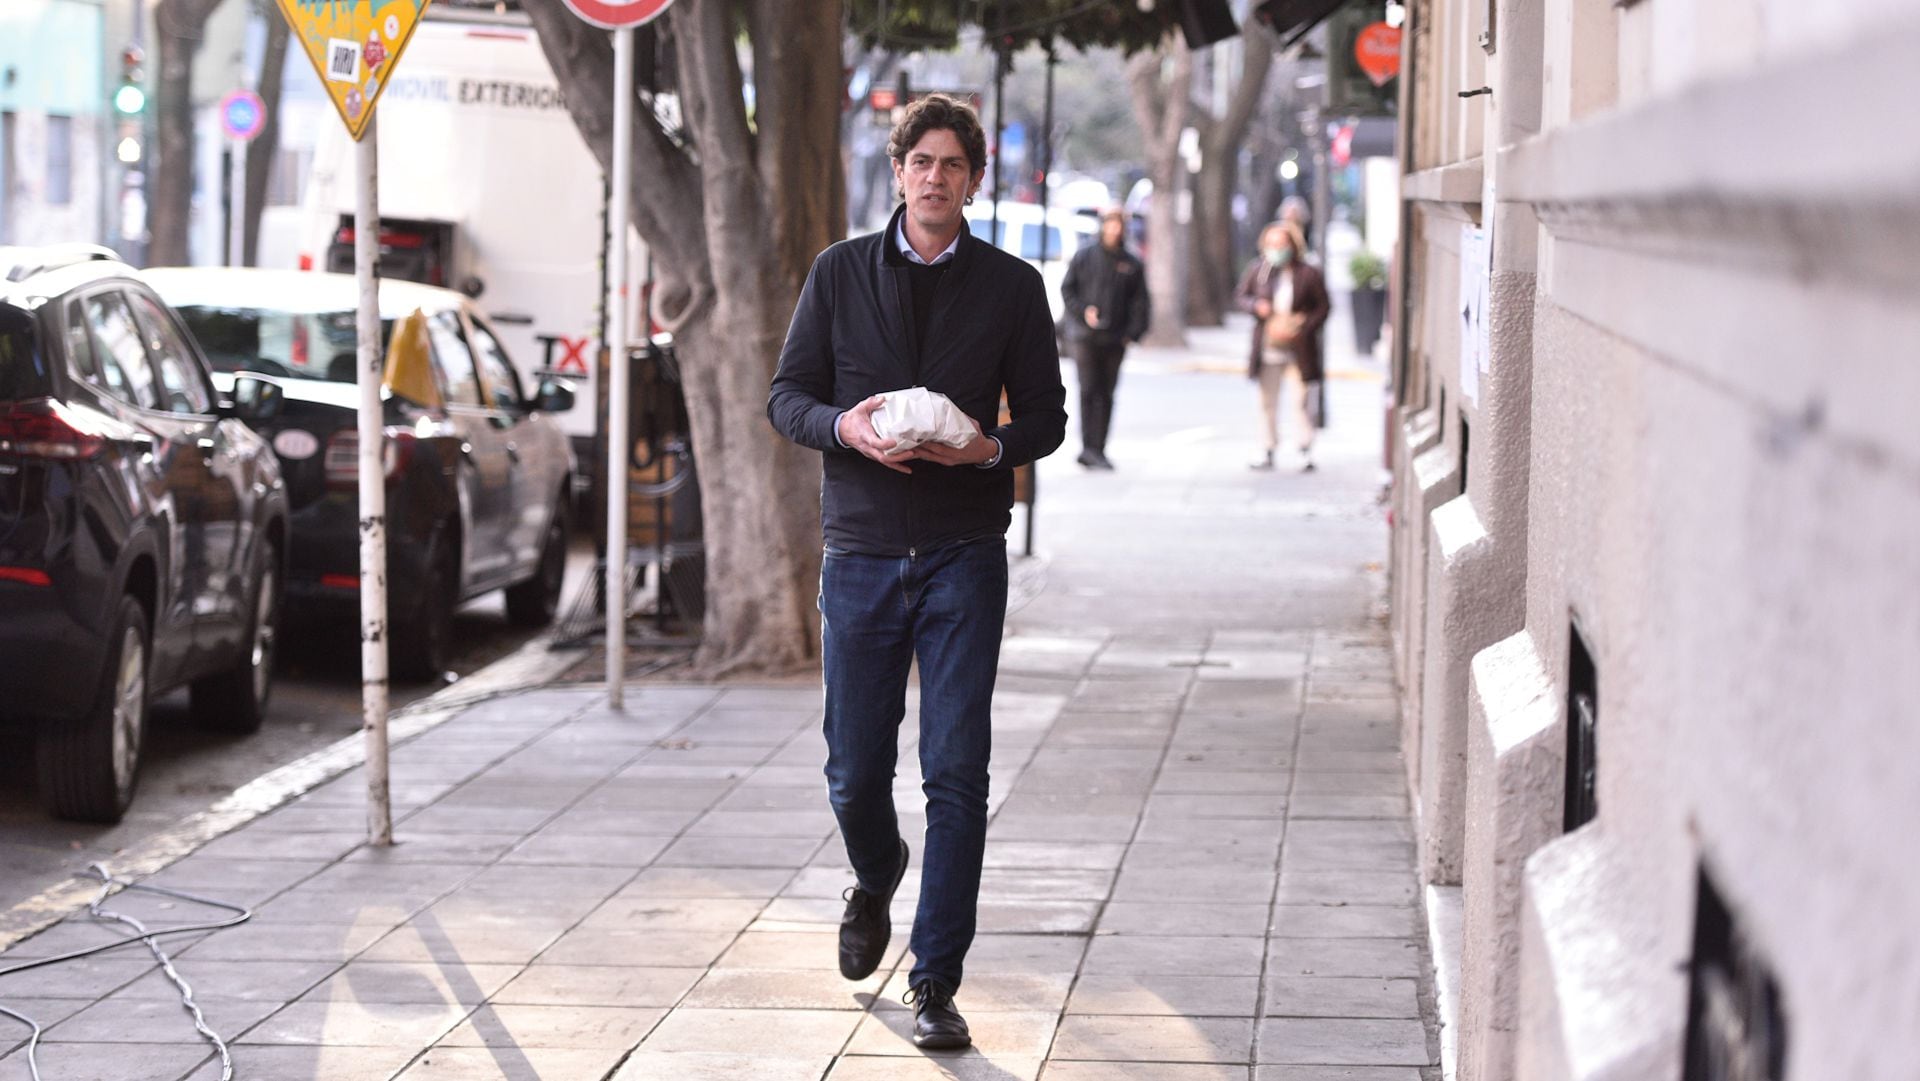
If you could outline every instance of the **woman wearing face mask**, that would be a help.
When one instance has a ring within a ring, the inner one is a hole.
[[[1305,261],[1306,245],[1297,227],[1284,222],[1274,222],[1261,231],[1260,256],[1248,267],[1235,294],[1242,309],[1256,316],[1248,374],[1260,386],[1262,454],[1251,463],[1254,469],[1273,470],[1279,439],[1279,412],[1283,387],[1292,404],[1291,414],[1303,472],[1315,468],[1310,452],[1316,425],[1308,406],[1309,387],[1318,391],[1323,375],[1317,334],[1329,315],[1330,302],[1321,273]]]

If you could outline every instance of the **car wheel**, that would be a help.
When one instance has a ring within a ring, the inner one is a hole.
[[[526,581],[507,588],[505,592],[506,608],[509,621],[515,625],[525,627],[539,627],[550,624],[561,604],[568,539],[564,500],[554,508],[535,575]]]
[[[192,683],[189,702],[196,723],[207,730],[246,735],[258,731],[264,721],[271,690],[278,626],[280,596],[278,552],[270,545],[264,545],[253,575],[257,583],[246,642],[233,667]]]
[[[429,562],[421,588],[418,609],[405,617],[392,620],[391,665],[395,677],[408,682],[420,682],[439,678],[449,665],[453,610],[456,603],[456,590],[446,560],[437,553]]]
[[[119,822],[131,802],[135,790],[148,713],[150,641],[146,611],[136,597],[122,596],[109,634],[106,674],[96,698],[78,722],[65,727],[43,729],[36,744],[39,782],[48,809],[59,818],[109,824]]]

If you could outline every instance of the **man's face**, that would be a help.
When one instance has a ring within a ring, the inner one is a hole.
[[[906,154],[904,161],[892,162],[896,178],[905,198],[907,212],[919,227],[938,234],[949,233],[960,223],[965,201],[977,191],[985,170],[975,172],[957,135],[949,129],[934,129],[927,132]]]
[[[1109,216],[1103,219],[1101,226],[1101,239],[1103,244],[1110,249],[1119,247],[1125,234],[1126,223],[1122,218]]]

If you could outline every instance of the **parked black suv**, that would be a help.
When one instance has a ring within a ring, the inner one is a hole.
[[[279,389],[257,378],[235,384],[239,407],[217,396],[204,358],[172,310],[107,249],[76,246],[38,249],[0,248],[0,725],[35,734],[40,789],[53,814],[84,821],[117,822],[134,795],[150,699],[181,685],[190,685],[193,714],[204,726],[249,733],[260,725],[268,701],[289,514],[281,474],[271,448],[242,421],[272,413]]]

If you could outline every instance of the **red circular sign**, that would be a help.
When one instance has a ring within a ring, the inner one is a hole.
[[[672,0],[565,0],[566,4],[577,16],[593,25],[608,29],[617,29],[642,25],[656,18],[670,6]]]
[[[1354,51],[1357,63],[1375,86],[1382,86],[1396,76],[1400,69],[1401,30],[1383,22],[1376,22],[1366,27],[1357,38]]]

